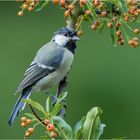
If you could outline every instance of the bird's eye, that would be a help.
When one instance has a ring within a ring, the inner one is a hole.
[[[66,34],[65,32],[64,36],[68,36],[67,32]]]

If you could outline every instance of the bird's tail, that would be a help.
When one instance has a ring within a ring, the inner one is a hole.
[[[16,117],[17,117],[21,110],[23,110],[26,104],[27,103],[22,102],[22,99],[28,99],[31,93],[31,88],[29,87],[25,89],[24,89],[21,96],[19,97],[15,105],[9,118],[9,121],[8,122],[11,127],[13,123]]]

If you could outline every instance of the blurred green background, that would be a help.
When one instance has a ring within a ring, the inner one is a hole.
[[[88,29],[88,25],[84,23],[83,31],[84,29],[84,34],[78,43],[78,47],[73,65],[69,77],[69,84],[68,89],[69,93],[67,99],[68,105],[68,109],[66,118],[67,122],[74,126],[74,124],[94,106],[100,106],[104,111],[101,118],[102,122],[106,124],[106,127],[102,138],[128,137],[129,138],[140,138],[140,48],[132,48],[126,44],[124,47],[113,47],[112,43],[111,43],[108,30],[104,31],[101,35],[97,32],[93,32]],[[58,6],[49,5],[40,12],[28,12],[22,17],[18,17],[17,13],[19,9],[19,4],[15,2],[0,2],[0,65],[1,63],[0,72],[0,92],[1,96],[0,101],[0,139],[23,138],[24,132],[26,129],[20,128],[20,117],[17,118],[12,128],[9,127],[7,121],[9,116],[18,96],[14,96],[15,90],[19,83],[24,72],[34,57],[39,48],[51,39],[53,31],[54,32],[65,25],[65,20],[63,14],[63,10],[60,10]],[[45,105],[46,95],[42,93],[32,95],[31,98]],[[35,134],[33,134],[32,138],[39,138],[39,136],[44,134],[44,129],[37,128]],[[24,112],[27,112],[26,108]]]

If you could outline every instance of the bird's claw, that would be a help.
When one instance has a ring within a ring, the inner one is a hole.
[[[55,96],[53,96],[52,99],[53,99],[52,104],[54,107],[55,105],[58,101],[58,98]],[[66,99],[64,99],[59,102],[64,105],[65,108],[67,108],[66,105]]]
[[[60,100],[60,104],[63,104],[63,106],[61,110],[59,111],[58,115],[63,117],[63,115],[64,117],[66,113],[65,113],[67,108],[66,101],[64,98],[61,102]],[[55,105],[58,101],[58,98],[55,96],[53,96],[53,100],[52,105],[55,106]]]
[[[64,99],[59,102],[62,104],[63,104],[63,106],[61,110],[59,111],[58,115],[63,117],[63,115],[64,117],[66,113],[65,113],[67,108],[66,101],[66,99]],[[52,105],[55,106],[55,105],[58,101],[58,99],[57,95],[54,96],[47,91],[45,91],[46,94],[52,98]]]

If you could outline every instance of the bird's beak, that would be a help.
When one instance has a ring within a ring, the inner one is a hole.
[[[79,37],[75,36],[71,38],[73,39],[72,40],[76,41],[80,40]]]

